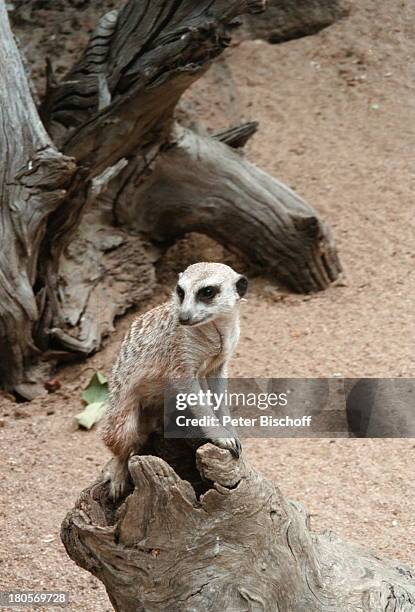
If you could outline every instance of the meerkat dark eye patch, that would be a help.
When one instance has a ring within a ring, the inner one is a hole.
[[[211,300],[220,292],[220,288],[217,286],[205,286],[207,287],[203,287],[198,290],[196,295],[196,299],[200,301],[207,302]]]
[[[185,292],[181,286],[179,285],[177,285],[176,288],[176,292],[179,298],[180,302],[182,302],[184,298],[185,294]]]
[[[236,288],[238,293],[240,297],[244,296],[247,290],[248,286],[248,279],[244,276],[240,276],[237,282],[236,283]]]

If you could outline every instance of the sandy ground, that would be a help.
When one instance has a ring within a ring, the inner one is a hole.
[[[227,61],[239,94],[239,111],[243,118],[260,120],[260,130],[247,147],[248,158],[294,188],[317,208],[332,226],[345,270],[345,283],[314,296],[288,296],[272,284],[272,279],[254,278],[242,315],[242,338],[230,372],[235,376],[415,376],[414,250],[415,124],[415,85],[412,60],[415,55],[415,6],[409,2],[377,2],[373,0],[355,0],[349,17],[317,35],[275,47],[256,40],[230,48]],[[80,392],[96,368],[108,373],[122,336],[133,314],[120,321],[117,330],[102,352],[85,363],[60,371],[61,391],[27,405],[0,399],[0,446],[3,459],[0,518],[3,527],[0,542],[0,588],[61,589],[70,592],[70,610],[92,612],[111,609],[102,585],[68,559],[59,538],[60,522],[82,488],[89,484],[109,456],[95,432],[76,431],[73,417],[81,408]],[[400,561],[415,566],[415,440],[256,440],[245,441],[245,453],[258,469],[277,482],[286,496],[300,500],[311,513],[313,530],[329,530]],[[192,238],[175,247],[159,268],[160,286],[153,299],[140,307],[141,311],[166,298],[175,279],[174,271],[195,260],[229,257],[207,239]],[[200,100],[200,117],[209,122],[220,114],[211,95]],[[194,97],[207,87],[202,83],[195,87]]]

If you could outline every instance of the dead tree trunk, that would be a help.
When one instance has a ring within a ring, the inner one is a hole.
[[[415,575],[409,569],[381,559],[372,553],[342,542],[332,534],[316,535],[309,531],[308,518],[299,505],[285,500],[276,486],[259,475],[241,459],[237,461],[226,451],[207,443],[196,452],[197,467],[206,486],[199,498],[191,483],[182,479],[162,458],[154,456],[133,456],[129,465],[135,489],[117,510],[108,500],[108,486],[99,481],[82,493],[76,505],[63,522],[61,536],[68,553],[76,563],[103,581],[115,610],[119,612],[207,612],[244,612],[248,611],[279,612],[409,612],[415,611]],[[182,473],[183,477],[193,482],[194,473]]]
[[[48,89],[39,116],[31,98],[25,73],[8,24],[4,0],[0,0],[0,94],[2,125],[0,132],[1,170],[0,230],[2,235],[0,261],[0,347],[3,358],[0,365],[0,386],[17,390],[27,398],[37,393],[41,365],[88,354],[100,348],[102,338],[112,330],[114,319],[139,300],[150,295],[155,284],[154,262],[171,242],[188,231],[199,230],[232,247],[296,291],[306,292],[324,289],[339,275],[340,266],[330,234],[314,210],[294,193],[241,158],[231,147],[242,145],[251,132],[243,127],[211,138],[198,136],[175,125],[174,110],[183,92],[206,71],[213,60],[230,44],[229,31],[238,15],[263,8],[264,0],[176,0],[144,2],[129,0],[120,11],[111,11],[101,19],[82,57],[58,84],[49,69]]]
[[[32,99],[20,56],[9,29],[4,1],[0,1],[0,113],[1,117],[0,134],[0,311],[0,381],[3,386],[16,388],[24,392],[19,386],[37,375],[31,370],[41,349],[35,343],[33,337],[39,318],[39,312],[44,294],[34,291],[38,272],[39,255],[49,216],[64,201],[75,172],[75,161],[57,151],[39,119],[35,105]]]

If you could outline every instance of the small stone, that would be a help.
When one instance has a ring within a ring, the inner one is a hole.
[[[46,390],[50,393],[52,393],[60,389],[62,385],[61,384],[60,380],[56,378],[54,378],[45,382],[44,386]]]

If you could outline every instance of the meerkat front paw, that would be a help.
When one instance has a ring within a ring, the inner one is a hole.
[[[132,485],[131,478],[128,469],[128,464],[117,459],[114,459],[105,473],[105,479],[109,482],[110,496],[115,502],[126,494]]]
[[[111,479],[110,484],[110,495],[113,500],[116,501],[121,498],[124,497],[127,491],[130,487],[129,477],[128,479],[122,479],[124,480],[116,479]]]
[[[234,438],[228,437],[230,438],[220,438],[212,439],[211,441],[214,445],[224,449],[229,450],[234,457],[239,458],[242,452],[242,447],[241,443],[238,438]]]

